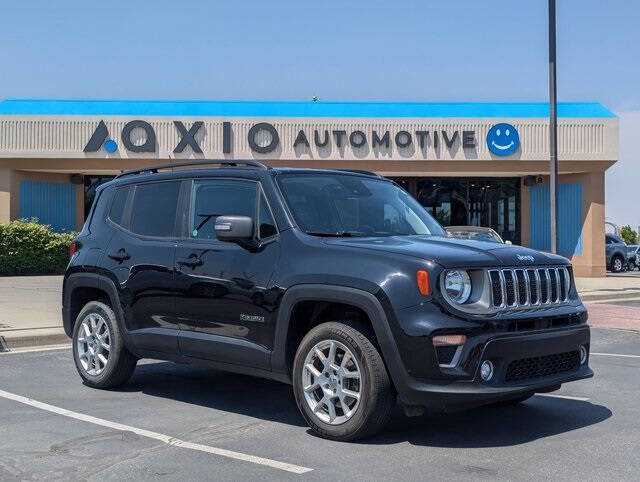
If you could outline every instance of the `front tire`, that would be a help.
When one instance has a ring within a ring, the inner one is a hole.
[[[130,378],[135,368],[137,360],[126,348],[113,311],[107,304],[97,301],[91,301],[84,306],[76,319],[73,334],[73,355],[77,370],[85,384],[94,388],[106,389],[115,387],[124,383]]]
[[[395,403],[395,393],[382,358],[375,344],[373,334],[363,325],[349,321],[338,321],[320,324],[306,335],[298,347],[293,366],[293,386],[296,402],[305,420],[315,433],[324,438],[342,441],[354,440],[372,435],[383,427],[388,421]]]
[[[616,256],[612,259],[611,266],[611,271],[614,273],[618,273],[622,271],[623,267],[623,261],[621,257],[617,256]]]

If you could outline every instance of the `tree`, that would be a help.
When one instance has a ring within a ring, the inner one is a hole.
[[[627,225],[620,228],[620,235],[626,244],[637,244],[638,236],[637,232],[631,228],[631,226]]]

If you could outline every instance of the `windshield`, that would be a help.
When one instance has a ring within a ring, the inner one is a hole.
[[[425,210],[419,203],[403,190],[388,181],[351,175],[329,174],[285,174],[277,176],[278,182],[291,212],[300,228],[309,234],[325,236],[383,236],[406,235],[433,235],[444,236],[444,230]]]

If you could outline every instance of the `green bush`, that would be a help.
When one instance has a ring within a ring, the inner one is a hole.
[[[26,220],[13,221],[8,224],[0,224],[0,275],[62,274],[68,264],[70,245],[76,237],[76,233],[54,233],[49,225],[38,224],[36,219]]]

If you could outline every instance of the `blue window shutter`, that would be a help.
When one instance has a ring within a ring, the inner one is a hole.
[[[583,250],[582,229],[582,218],[583,192],[581,183],[559,184],[558,195],[558,253],[567,257],[582,255]],[[546,251],[550,251],[550,185],[536,185],[529,188],[529,210],[530,248]]]
[[[75,185],[68,183],[60,183],[36,181],[19,181],[19,217],[23,219],[37,218],[40,223],[51,225],[52,229],[57,232],[76,230],[75,222],[76,214]]]

